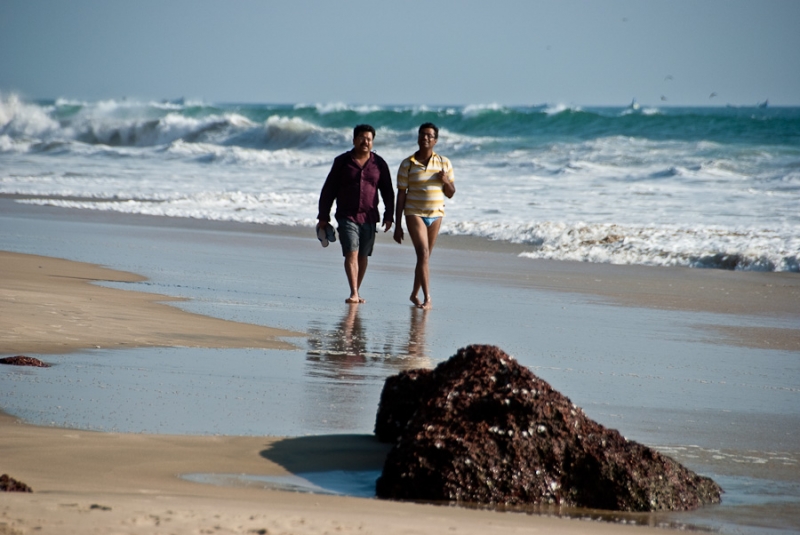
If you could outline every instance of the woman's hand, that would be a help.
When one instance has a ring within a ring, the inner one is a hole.
[[[442,188],[444,193],[447,198],[452,198],[455,193],[455,186],[452,180],[449,179],[444,169],[439,172],[439,177],[442,182]]]

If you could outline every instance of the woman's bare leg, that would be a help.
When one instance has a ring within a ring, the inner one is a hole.
[[[438,219],[428,228],[419,216],[406,216],[406,222],[409,234],[415,249],[417,263],[416,261],[414,284],[410,300],[418,307],[428,309],[432,307],[432,302],[429,283],[429,258],[435,244],[441,224],[441,218]],[[420,288],[423,293],[423,303],[419,302],[418,295]]]

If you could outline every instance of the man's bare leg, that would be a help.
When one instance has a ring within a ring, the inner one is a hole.
[[[345,254],[344,267],[350,290],[350,296],[346,299],[346,303],[358,303],[362,302],[358,292],[361,280],[363,280],[363,274],[361,274],[360,263],[360,258],[357,251],[350,251]]]
[[[417,259],[414,283],[410,300],[419,308],[428,309],[432,308],[432,302],[429,284],[429,258],[435,244],[441,224],[441,218],[437,219],[430,227],[426,226],[419,216],[407,216],[406,220],[408,231],[415,249]],[[421,304],[417,296],[421,288],[424,300]]]
[[[369,256],[364,256],[358,255],[358,270],[357,287],[357,291],[360,292],[360,287],[364,278],[368,265]],[[361,298],[359,293],[358,303],[365,303],[365,299]]]

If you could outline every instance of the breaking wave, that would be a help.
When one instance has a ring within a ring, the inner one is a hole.
[[[353,125],[367,122],[377,129],[375,148],[393,170],[416,146],[417,127],[428,120],[441,127],[437,150],[454,161],[459,193],[447,206],[443,232],[517,242],[530,247],[524,256],[560,260],[798,272],[800,244],[800,108],[737,108],[581,107],[558,103],[514,108],[494,103],[462,106],[313,104],[216,104],[178,99],[158,101],[112,100],[91,102],[72,100],[26,101],[14,95],[0,95],[0,194],[16,195],[23,202],[96,210],[270,224],[312,225],[319,190],[335,156],[351,147]]]

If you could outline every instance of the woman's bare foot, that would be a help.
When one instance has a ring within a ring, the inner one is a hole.
[[[417,307],[423,309],[428,310],[432,309],[432,302],[430,298],[427,298],[424,302],[417,305]]]
[[[351,296],[344,301],[349,304],[353,304],[366,303],[365,299],[361,298],[358,296]]]
[[[419,300],[417,296],[418,295],[412,295],[410,296],[410,300],[416,307],[420,308],[422,304]]]

